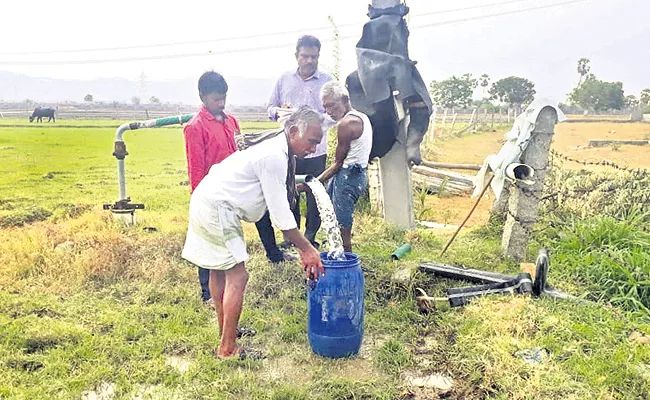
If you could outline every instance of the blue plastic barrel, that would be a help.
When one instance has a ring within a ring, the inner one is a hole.
[[[363,336],[364,310],[364,279],[359,256],[353,253],[345,253],[345,260],[329,260],[326,252],[320,255],[327,275],[319,278],[318,284],[308,287],[308,336],[310,345],[313,352],[324,357],[333,358],[347,357],[356,355],[360,348]]]

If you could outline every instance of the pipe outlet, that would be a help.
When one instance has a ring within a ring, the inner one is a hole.
[[[534,175],[534,169],[526,164],[516,163],[511,163],[506,167],[505,172],[506,177],[511,178],[509,179],[520,181],[526,184],[531,185],[535,182],[531,179]]]

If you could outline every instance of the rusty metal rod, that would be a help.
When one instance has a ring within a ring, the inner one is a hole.
[[[489,187],[495,175],[492,175],[481,192],[475,203],[464,220],[455,232],[443,249],[440,255],[441,257],[445,253],[456,237],[459,232],[468,220],[478,205],[481,199]]]

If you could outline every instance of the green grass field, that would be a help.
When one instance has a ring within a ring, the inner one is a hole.
[[[137,212],[137,226],[122,226],[100,205],[117,200],[116,159],[111,156],[115,125],[87,121],[96,128],[0,126],[0,399],[90,399],[89,391],[101,398],[132,399],[435,399],[440,397],[471,399],[650,399],[650,346],[644,342],[650,330],[645,308],[613,308],[614,296],[602,295],[595,289],[630,281],[628,275],[612,275],[608,282],[598,280],[598,264],[606,258],[613,268],[627,265],[622,252],[628,251],[633,256],[650,251],[650,239],[635,222],[565,223],[563,232],[548,232],[529,248],[532,255],[540,245],[553,246],[550,280],[560,289],[601,302],[587,305],[519,296],[484,298],[467,307],[421,314],[411,294],[416,286],[436,296],[455,283],[415,273],[409,285],[395,283],[390,279],[396,268],[415,268],[422,261],[438,261],[513,273],[520,267],[501,258],[497,231],[487,227],[463,233],[444,258],[437,257],[449,234],[420,229],[410,232],[393,231],[363,206],[356,216],[353,243],[366,271],[366,317],[364,343],[359,358],[331,361],[311,354],[306,335],[306,289],[298,264],[270,265],[266,260],[253,225],[244,226],[252,259],[247,266],[250,276],[241,323],[256,328],[259,335],[243,340],[268,355],[263,361],[219,361],[214,356],[219,340],[213,312],[200,302],[196,271],[180,258],[186,227],[189,195],[181,127],[135,131],[125,133],[127,192],[135,203],[145,203],[146,209]],[[453,388],[446,392],[409,386],[407,377],[441,373],[453,378]],[[529,364],[514,356],[517,351],[544,346],[550,356],[539,364]],[[393,262],[389,253],[406,241],[415,249],[403,261]],[[643,299],[645,265],[637,265],[634,288]],[[607,237],[595,255],[589,245],[596,235]],[[264,128],[264,124],[247,124],[243,130]],[[153,233],[142,227],[156,227]]]

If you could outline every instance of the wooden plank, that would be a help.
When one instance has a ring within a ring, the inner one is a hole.
[[[412,172],[418,173],[424,175],[435,177],[442,179],[447,178],[451,181],[473,186],[473,176],[450,171],[448,171],[426,167],[420,166],[412,166]]]
[[[611,145],[638,145],[642,146],[650,144],[649,140],[603,140],[596,139],[588,141],[588,147],[601,147]]]
[[[412,174],[412,179],[413,183],[416,188],[426,188],[428,192],[433,193],[438,193],[443,180],[439,178],[425,176],[425,175],[416,174]],[[471,186],[454,184],[454,183],[448,181],[445,185],[444,192],[456,195],[463,195],[471,193],[473,189]]]
[[[466,181],[461,181],[453,179],[448,177],[440,176],[432,176],[424,174],[419,173],[414,171],[415,172],[411,175],[416,177],[421,180],[425,180],[429,182],[441,182],[447,178],[447,184],[451,187],[465,188],[469,188],[473,187],[473,184]]]
[[[457,169],[472,170],[478,171],[481,169],[481,165],[475,164],[459,164],[449,163],[435,162],[423,160],[421,165],[431,168],[453,169]]]

